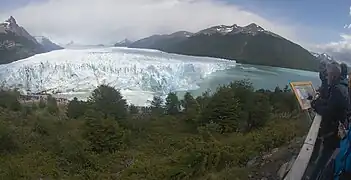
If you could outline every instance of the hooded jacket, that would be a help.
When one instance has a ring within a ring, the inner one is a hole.
[[[327,99],[329,94],[329,87],[327,77],[328,76],[327,71],[327,64],[329,64],[325,61],[321,61],[320,63],[319,70],[319,77],[321,81],[321,85],[319,89],[318,90],[321,99]]]
[[[326,131],[332,130],[331,126],[337,128],[339,120],[341,122],[346,121],[349,104],[349,92],[348,81],[345,75],[345,71],[341,73],[341,67],[336,64],[330,64],[330,74],[339,74],[339,77],[334,79],[329,85],[329,90],[328,97],[324,103],[320,103],[316,104],[314,108],[318,114],[322,115],[323,119],[321,126],[327,128]]]
[[[349,100],[349,101],[351,100],[350,97],[351,93],[350,95],[350,88],[349,84],[350,85],[347,77],[348,73],[348,68],[346,64],[343,63],[340,65],[341,69],[341,80],[343,81],[347,81],[348,86]],[[350,105],[350,102],[349,103]]]

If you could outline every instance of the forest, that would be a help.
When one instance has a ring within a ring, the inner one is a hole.
[[[194,97],[188,92],[180,99],[176,93],[170,92],[165,100],[155,95],[149,107],[138,107],[127,103],[119,91],[106,85],[101,85],[94,90],[87,101],[80,101],[75,98],[66,105],[58,104],[55,98],[49,96],[46,101],[42,100],[38,103],[21,103],[18,99],[19,93],[14,90],[0,90],[0,179],[100,179],[149,180],[221,180],[248,179],[248,175],[251,169],[246,166],[249,160],[264,153],[288,143],[293,139],[304,135],[308,127],[302,116],[294,96],[287,86],[282,89],[278,87],[273,91],[261,89],[255,90],[249,81],[244,80],[235,82],[219,87],[215,92],[207,91],[198,97]]]

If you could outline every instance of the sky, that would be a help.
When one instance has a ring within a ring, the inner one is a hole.
[[[345,0],[218,0],[0,0],[0,21],[6,19],[11,15],[15,17],[18,23],[33,35],[43,35],[60,44],[65,44],[71,41],[83,44],[100,44],[113,43],[126,38],[135,40],[155,34],[171,33],[176,31],[183,30],[194,32],[211,26],[223,24],[228,25],[236,24],[244,26],[253,22],[298,44],[309,50],[317,52],[326,52],[340,58],[347,58],[351,61],[351,0]]]

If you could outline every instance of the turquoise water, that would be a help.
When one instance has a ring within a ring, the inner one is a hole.
[[[237,64],[237,66],[226,70],[222,70],[211,74],[209,77],[199,84],[200,88],[191,92],[195,95],[199,95],[203,92],[209,89],[213,91],[220,85],[224,84],[228,84],[233,81],[246,79],[253,83],[253,85],[256,89],[260,89],[260,88],[273,90],[277,86],[283,88],[291,82],[302,81],[311,81],[316,89],[320,86],[320,81],[317,72],[313,72],[298,70],[282,68],[264,66],[250,65],[245,65]]]

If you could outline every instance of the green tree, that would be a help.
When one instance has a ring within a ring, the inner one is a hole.
[[[166,104],[165,102],[166,108],[166,110],[167,114],[174,115],[178,114],[180,109],[180,102],[176,94],[177,93],[171,92],[167,95],[166,100]]]
[[[76,119],[84,115],[88,107],[87,103],[86,102],[78,101],[79,100],[75,97],[72,101],[71,100],[67,106],[67,116],[70,118]]]
[[[96,117],[98,113],[91,111],[87,113],[87,115],[85,123],[86,127],[84,131],[84,137],[89,141],[91,149],[96,152],[98,153],[107,152],[113,152],[122,148],[126,139],[125,133],[122,128],[118,125],[117,121],[116,121],[109,119],[100,119]],[[91,115],[94,114],[96,115]]]
[[[205,109],[207,106],[211,98],[211,90],[209,89],[207,90],[204,92],[203,92],[201,96],[196,97],[196,101],[197,101],[199,105],[201,110]]]
[[[50,95],[47,97],[47,108],[49,113],[53,114],[57,114],[59,110],[56,99]]]
[[[163,101],[161,97],[159,96],[154,96],[152,101],[151,102],[151,111],[152,113],[161,114],[164,112],[163,103]]]
[[[252,105],[248,111],[247,127],[249,131],[253,129],[258,128],[264,126],[270,117],[271,111],[271,107],[268,96],[262,93],[256,93],[254,94],[253,95],[253,100]]]
[[[200,112],[200,106],[199,104],[189,92],[186,92],[184,96],[184,98],[181,102],[183,109],[184,107],[183,112],[185,114],[187,122],[188,121],[196,122],[198,121],[198,117]]]
[[[244,131],[247,130],[247,125],[249,121],[250,115],[251,117],[250,112],[252,112],[255,105],[254,102],[254,97],[255,91],[254,93],[254,88],[251,82],[247,80],[238,80],[240,81],[235,81],[231,83],[230,83],[229,87],[231,88],[235,95],[235,97],[238,101],[238,109],[241,109],[237,111],[238,115],[240,121],[238,123],[240,124],[238,124],[240,131]]]
[[[101,85],[96,89],[94,90],[89,100],[92,104],[95,109],[103,113],[104,118],[106,118],[110,116],[115,118],[118,119],[123,119],[126,117],[127,113],[127,105],[126,101],[122,96],[120,92],[114,88],[106,85]]]
[[[18,149],[18,146],[15,140],[15,135],[13,131],[6,125],[1,123],[0,126],[0,153],[11,153]]]
[[[42,98],[40,98],[39,102],[39,106],[38,104],[39,108],[41,108],[42,109],[46,107],[46,103],[44,99]]]
[[[218,88],[217,92],[213,95],[205,110],[202,113],[201,119],[203,123],[216,123],[221,126],[221,133],[230,132],[234,132],[238,131],[239,127],[239,115],[241,112],[239,105],[239,100],[236,98],[235,93],[232,88],[225,86]]]
[[[19,92],[15,91],[8,91],[0,90],[0,107],[7,108],[12,110],[17,111],[21,110],[21,105],[19,101],[18,100],[19,96]]]
[[[270,101],[272,105],[275,112],[278,113],[290,113],[297,109],[298,104],[296,99],[294,95],[291,91],[290,89],[285,91],[282,91],[278,86],[274,89],[276,90],[270,94]]]
[[[139,112],[139,111],[138,107],[133,104],[130,104],[129,107],[129,113],[132,114],[138,114]]]

